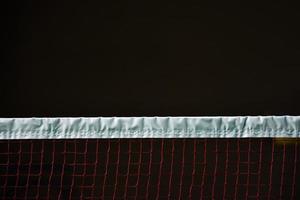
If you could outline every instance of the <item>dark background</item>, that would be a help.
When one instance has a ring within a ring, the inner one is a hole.
[[[151,1],[122,1],[118,2],[96,1],[34,1],[11,1],[2,7],[2,47],[5,51],[1,60],[0,83],[0,117],[63,116],[107,116],[200,115],[300,115],[300,89],[299,85],[300,65],[300,33],[297,29],[300,17],[299,8],[287,2],[279,4],[275,3],[255,4],[250,2],[246,4],[234,3],[219,4],[214,2],[210,4],[195,2],[183,2],[155,3]]]

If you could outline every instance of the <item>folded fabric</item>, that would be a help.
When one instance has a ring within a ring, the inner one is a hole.
[[[44,118],[0,118],[0,139],[46,139],[89,138],[206,138],[215,138],[224,137],[228,138],[245,137],[300,137],[300,116],[232,116],[230,117],[224,116],[218,117],[102,117]]]

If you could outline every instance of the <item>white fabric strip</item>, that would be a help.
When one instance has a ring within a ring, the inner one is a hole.
[[[259,137],[293,137],[295,138],[300,136],[300,116],[243,116],[227,117],[220,117],[91,117],[69,118],[0,118],[0,139],[63,139],[86,138],[236,138]]]

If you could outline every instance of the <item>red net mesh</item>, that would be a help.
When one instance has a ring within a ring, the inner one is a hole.
[[[83,139],[71,140],[0,140],[0,198],[5,199],[182,199],[295,199],[300,197],[300,191],[295,189],[300,186],[299,171],[299,143],[276,143],[271,139],[111,139],[107,140]]]

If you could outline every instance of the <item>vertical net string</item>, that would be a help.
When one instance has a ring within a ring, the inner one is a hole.
[[[182,154],[182,159],[181,168],[180,179],[179,186],[180,184],[179,191],[179,197],[181,200],[182,196],[183,182],[184,171],[185,161],[185,153],[186,143],[186,139],[183,139],[183,143]]]
[[[192,179],[191,184],[189,190],[189,199],[192,199],[192,193],[194,184],[194,180],[196,175],[196,142],[194,139],[193,144],[193,154],[192,167],[193,165],[192,172]]]
[[[98,159],[99,157],[99,142],[97,139],[96,144],[95,155],[95,159],[93,173],[93,183],[92,187],[93,187],[92,191],[92,195],[93,197],[96,196],[96,190],[98,186],[96,184],[96,179],[100,178],[98,177],[97,176],[97,167],[99,163]]]
[[[223,193],[223,197],[221,198],[226,199],[226,188],[228,184],[227,180],[228,176],[228,159],[229,149],[228,140],[226,140],[226,148],[225,152],[226,150],[225,165],[225,174],[224,172],[225,176],[224,178]]]
[[[218,158],[218,141],[215,141],[215,162],[213,176],[212,191],[212,198],[215,199],[215,190],[216,184],[217,174]]]
[[[263,153],[262,150],[262,146],[263,144],[262,139],[259,139],[259,156],[258,171],[258,176],[257,185],[257,189],[256,198],[259,199],[260,197],[261,179],[261,175],[262,161],[262,157]]]
[[[139,186],[141,177],[141,168],[142,164],[143,148],[143,144],[140,138],[139,141],[139,152],[138,165],[137,180],[135,185],[136,191],[135,199],[138,199],[138,193],[139,195],[138,190]]]
[[[269,187],[268,192],[268,200],[270,200],[272,195],[271,196],[272,192],[271,194],[272,190],[272,185],[273,171],[274,155],[274,140],[272,143],[272,150],[271,150],[272,152],[270,166],[270,173],[269,178],[268,189]]]
[[[168,184],[168,197],[170,200],[171,196],[171,191],[172,183],[173,171],[174,163],[173,165],[174,161],[174,151],[175,153],[174,144],[174,140],[172,140],[172,144],[171,155],[171,163],[169,179]]]
[[[240,139],[237,139],[237,152],[236,152],[238,157],[237,160],[237,170],[235,174],[236,176],[235,187],[234,194],[234,198],[235,200],[239,198],[237,197],[238,191],[239,182],[240,170]]]
[[[119,173],[120,161],[120,139],[118,139],[117,155],[117,159],[116,164],[117,165],[116,168],[115,179],[114,183],[115,181],[113,195],[113,199],[116,199],[117,188],[118,184],[118,177]]]
[[[249,196],[249,190],[250,182],[249,184],[250,178],[250,162],[251,158],[250,160],[251,152],[251,139],[249,139],[247,152],[248,152],[247,155],[247,173],[246,188],[245,198],[246,200]]]
[[[291,199],[294,199],[295,198],[296,184],[296,175],[297,171],[298,159],[298,143],[295,144],[294,160],[294,164],[293,177],[292,186],[292,190]]]
[[[207,157],[206,159],[207,153],[207,139],[204,139],[204,153],[203,151],[204,159],[203,164],[204,168],[203,166],[203,171],[201,181],[201,186],[200,199],[204,199],[204,191],[205,177],[206,173]]]
[[[111,144],[110,140],[109,139],[108,143],[108,147],[106,153],[105,169],[104,178],[103,184],[102,186],[101,199],[104,199],[105,197],[105,188],[107,180],[108,174],[109,157],[110,152]]]
[[[279,197],[280,199],[284,198],[282,196],[283,192],[284,176],[285,167],[285,163],[286,157],[285,159],[286,155],[285,156],[286,152],[286,146],[287,145],[283,144],[283,149],[282,164],[281,170],[280,185],[280,192]]]

